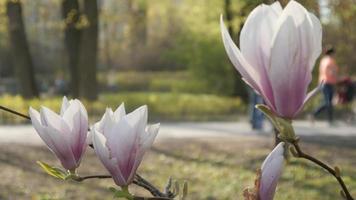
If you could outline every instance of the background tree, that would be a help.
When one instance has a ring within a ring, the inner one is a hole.
[[[80,72],[78,67],[79,55],[80,42],[81,32],[78,26],[79,19],[80,15],[80,11],[79,4],[78,0],[62,0],[62,16],[64,20],[64,41],[66,49],[66,53],[68,60],[68,64],[70,80],[70,91],[73,97],[79,97],[79,88]]]
[[[79,96],[91,100],[97,99],[97,79],[96,75],[97,71],[97,60],[98,38],[98,4],[97,0],[83,0],[83,18],[81,23],[83,23],[82,31],[82,35],[80,43],[79,66],[80,77],[79,82]]]
[[[22,6],[21,1],[14,1],[8,0],[6,4],[7,8],[8,23],[8,27],[10,42],[10,49],[12,57],[12,61],[15,68],[15,74],[17,78],[20,85],[20,91],[24,98],[28,98],[37,97],[39,94],[35,82],[33,64],[27,39],[23,20],[22,15]]]

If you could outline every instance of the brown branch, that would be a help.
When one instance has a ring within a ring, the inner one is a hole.
[[[134,196],[134,198],[132,199],[137,200],[173,200],[171,198],[161,197],[146,197]]]
[[[79,182],[89,179],[95,179],[93,178],[99,179],[103,179],[112,178],[112,176],[108,175],[94,175],[90,176],[78,177],[74,178],[75,181],[79,181]]]
[[[18,112],[3,106],[0,106],[0,109],[13,114],[29,120],[31,120],[31,118],[29,116]]]
[[[337,171],[329,166],[323,162],[312,156],[307,154],[302,151],[299,145],[299,139],[293,141],[292,144],[294,147],[296,151],[298,157],[303,158],[312,162],[321,167],[327,171],[332,175],[335,177],[342,189],[345,195],[345,198],[348,200],[354,200],[347,188],[341,176],[339,171]]]
[[[152,199],[170,199],[168,195],[162,192],[146,180],[139,175],[137,174],[136,173],[135,178],[133,181],[133,185],[134,184],[145,189],[151,193],[155,198]],[[74,177],[73,180],[81,182],[89,179],[101,179],[112,178],[112,176],[108,175],[90,175],[92,176]],[[151,199],[153,198],[149,198],[145,197],[147,199]],[[137,197],[140,198],[142,197]]]

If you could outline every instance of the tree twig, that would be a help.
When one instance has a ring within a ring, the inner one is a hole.
[[[344,192],[346,200],[354,200],[347,188],[341,176],[339,171],[337,171],[326,164],[325,163],[310,155],[309,155],[302,151],[299,145],[299,139],[296,139],[292,144],[294,147],[296,151],[298,157],[303,158],[312,162],[321,167],[327,171],[332,175],[335,177],[342,189],[342,191]]]
[[[166,194],[162,192],[154,186],[149,182],[140,176],[141,175],[136,174],[134,180],[133,179],[133,184],[134,184],[145,189],[151,193],[157,200],[158,198],[156,197],[160,197],[160,199],[170,199],[169,195]],[[112,176],[108,175],[93,175],[89,176],[80,176],[73,178],[76,181],[80,181],[78,182],[84,181],[90,179],[101,179],[112,178]],[[152,198],[148,198],[144,197],[147,199],[151,199]]]
[[[31,118],[27,115],[23,114],[8,108],[0,105],[0,109],[13,114],[29,120],[31,120]]]

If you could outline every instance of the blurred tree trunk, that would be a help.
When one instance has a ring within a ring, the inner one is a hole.
[[[97,79],[96,75],[97,69],[97,60],[98,38],[98,4],[97,0],[83,0],[83,11],[82,13],[85,18],[87,23],[83,28],[81,37],[79,55],[79,70],[80,74],[79,85],[79,96],[85,98],[89,100],[97,100]]]
[[[129,32],[128,30],[129,36],[129,49],[128,47],[130,60],[129,67],[143,67],[138,65],[143,64],[139,62],[139,61],[138,57],[142,55],[144,48],[142,48],[146,45],[147,39],[147,5],[148,4],[143,1],[133,0],[127,0],[128,11],[129,19],[128,23],[129,27]]]
[[[12,61],[14,65],[15,69],[15,74],[20,84],[20,91],[23,97],[27,98],[38,97],[39,93],[36,86],[34,75],[34,69],[29,47],[26,35],[25,30],[24,24],[22,16],[22,6],[21,1],[14,1],[8,0],[6,4],[7,8],[8,24],[9,35],[10,41],[10,46],[12,57]]]
[[[80,14],[79,8],[79,4],[78,0],[62,0],[62,16],[65,23],[64,41],[67,52],[68,62],[68,66],[70,74],[70,92],[73,97],[79,97],[79,88],[80,72],[78,67],[79,57],[79,50],[80,44],[81,32],[79,28],[77,28],[77,24],[79,20]]]
[[[130,33],[132,34],[133,38],[132,42],[137,46],[146,44],[147,38],[147,4],[144,2],[140,2],[132,0],[128,0],[129,4],[130,24]]]

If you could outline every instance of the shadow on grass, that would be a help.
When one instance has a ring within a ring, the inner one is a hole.
[[[317,135],[307,136],[301,136],[301,141],[307,143],[312,144],[316,144],[326,146],[332,146],[336,147],[349,148],[356,149],[356,136],[347,136],[325,135],[319,135],[315,134]]]
[[[169,157],[186,162],[211,165],[211,166],[218,167],[236,168],[237,166],[242,167],[245,169],[254,171],[256,169],[261,165],[263,160],[267,156],[257,156],[245,158],[241,158],[244,160],[242,161],[233,161],[237,159],[235,155],[234,154],[221,151],[214,149],[208,148],[204,145],[204,150],[209,154],[216,154],[225,155],[224,159],[222,160],[218,160],[213,158],[199,157],[201,156],[196,157],[188,155],[187,152],[184,152],[180,153],[165,149],[161,148],[154,147],[153,146],[151,150],[155,153],[160,154],[166,155],[165,156]]]

